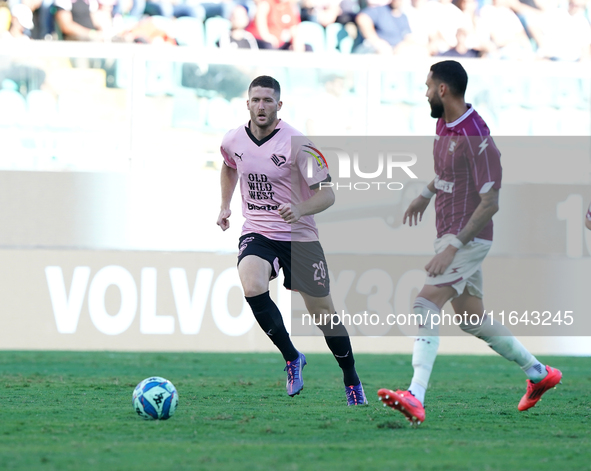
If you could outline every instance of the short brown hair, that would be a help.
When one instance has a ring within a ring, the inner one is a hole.
[[[281,91],[279,82],[275,78],[268,76],[264,75],[256,78],[252,81],[248,89],[249,93],[253,87],[272,88],[277,95],[277,99],[279,99]]]

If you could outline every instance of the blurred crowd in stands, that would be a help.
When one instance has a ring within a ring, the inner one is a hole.
[[[407,55],[411,57],[422,56],[483,57],[520,60],[537,59],[572,61],[587,60],[591,55],[591,28],[590,24],[591,0],[237,0],[231,1],[167,0],[0,0],[0,42],[47,39],[116,42],[162,43],[228,48],[275,49],[301,51],[339,50],[343,52]]]

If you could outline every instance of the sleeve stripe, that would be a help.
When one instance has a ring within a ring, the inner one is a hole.
[[[487,193],[494,185],[495,183],[494,181],[490,181],[484,184],[479,192],[481,194]]]
[[[307,147],[313,150],[318,153],[318,154],[324,163],[324,164],[328,170],[328,165],[323,155],[319,150],[314,147],[308,145],[304,145],[304,147]],[[318,158],[318,156],[316,156],[312,153],[308,151],[305,151],[316,158],[321,166],[322,166],[322,164]]]
[[[462,130],[466,138],[471,153],[474,154],[474,151],[471,145],[469,137],[465,129],[466,128],[462,128]]]

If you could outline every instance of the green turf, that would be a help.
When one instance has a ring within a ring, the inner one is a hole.
[[[427,422],[413,430],[398,412],[382,407],[374,395],[379,387],[406,387],[411,376],[410,355],[357,355],[357,366],[371,402],[367,407],[346,408],[340,373],[331,355],[309,354],[305,375],[306,386],[302,394],[292,399],[285,394],[283,364],[278,354],[212,354],[0,352],[1,401],[0,406],[0,470],[147,470],[172,471],[201,469],[228,470],[465,470],[591,470],[591,398],[591,358],[540,358],[563,370],[563,384],[546,394],[539,406],[522,414],[515,408],[525,389],[524,375],[517,366],[497,357],[465,356],[439,356],[427,398]],[[141,380],[153,374],[169,378],[179,390],[180,404],[176,414],[168,421],[145,421],[136,416],[131,405],[132,388]]]

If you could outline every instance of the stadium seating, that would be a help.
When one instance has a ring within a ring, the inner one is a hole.
[[[531,111],[518,106],[499,109],[497,113],[498,121],[497,135],[510,136],[527,136],[531,135],[532,129],[532,115]]]
[[[227,131],[230,126],[228,122],[228,116],[233,115],[233,111],[229,101],[220,97],[214,97],[209,100],[207,114],[207,126],[212,130],[220,130]]]
[[[557,92],[557,79],[554,77],[539,77],[535,80],[528,80],[527,86],[524,86],[516,92],[524,97],[523,105],[530,108],[550,107],[555,105]],[[521,79],[521,83],[525,83],[525,79]]]
[[[558,115],[558,120],[560,128],[560,135],[569,136],[587,136],[591,135],[591,116],[588,110],[584,110],[572,108],[565,108],[557,111]]]
[[[205,45],[212,48],[217,46],[217,43],[223,35],[228,33],[231,27],[231,23],[227,19],[219,17],[213,17],[205,20]]]
[[[176,72],[175,63],[167,61],[158,61],[148,60],[146,63],[146,95],[154,95],[171,94],[176,85],[176,81],[175,77],[179,74]]]
[[[58,98],[58,125],[64,128],[72,129],[76,129],[92,127],[92,113],[90,95],[77,91],[61,93]]]
[[[173,105],[172,128],[184,128],[198,130],[204,128],[206,121],[206,114],[207,110],[205,106],[207,102],[203,99],[200,100],[193,89],[183,88],[180,87],[175,90]]]
[[[248,117],[248,112],[246,109],[246,104],[244,98],[233,98],[230,102],[231,107],[232,111],[232,117],[236,126],[236,127],[247,122]]]
[[[382,90],[381,91],[381,101],[387,103],[398,103],[404,101],[408,94],[407,79],[407,73],[395,70],[390,70],[382,72],[381,77]]]
[[[493,136],[498,134],[498,124],[497,117],[493,110],[483,103],[482,105],[475,106],[479,114],[484,120],[487,124]]]
[[[297,67],[293,67],[288,70],[289,83],[288,87],[291,91],[304,89],[312,91],[318,88],[320,84],[319,77],[319,69],[314,69]]]
[[[144,123],[164,142],[184,142],[207,135],[214,143],[225,131],[248,120],[244,94],[253,73],[273,75],[281,83],[285,105],[279,116],[300,130],[314,129],[314,120],[319,121],[331,90],[326,84],[333,73],[345,78],[355,116],[337,112],[338,119],[332,119],[336,128],[350,134],[353,128],[372,135],[433,135],[435,127],[425,95],[426,65],[368,57],[348,56],[346,65],[341,59],[349,37],[341,25],[330,25],[325,31],[318,25],[304,24],[302,28],[314,48],[330,53],[321,57],[250,51],[254,58],[252,66],[235,65],[234,58],[240,51],[197,51],[181,48],[175,51],[175,59],[169,58],[166,50],[156,47],[140,46],[119,51],[116,44],[96,46],[104,60],[80,57],[78,63],[68,58],[78,56],[58,51],[56,60],[49,61],[43,70],[45,81],[28,78],[6,85],[0,93],[0,130],[8,147],[16,155],[15,162],[24,163],[23,154],[42,159],[56,158],[60,164],[74,162],[76,146],[97,149],[95,136],[108,135],[118,152],[131,141],[136,149],[145,139]],[[591,83],[576,63],[566,67],[556,63],[535,64],[535,74],[528,75],[528,64],[507,61],[482,62],[471,69],[467,98],[484,118],[494,136],[591,135]],[[210,18],[206,24],[188,16],[173,20],[157,17],[156,21],[175,25],[178,43],[197,48],[207,43],[211,47],[230,26],[224,18]],[[145,83],[145,95],[132,92],[132,77]],[[132,128],[133,139],[114,137],[117,131],[129,133]],[[30,90],[25,99],[20,92],[42,86],[43,90]],[[40,160],[34,160],[30,168],[41,167]],[[106,68],[115,72],[109,82]],[[77,160],[76,168],[90,165]],[[143,126],[129,126],[129,119]]]
[[[425,95],[426,89],[425,82],[426,76],[424,73],[412,72],[403,73],[406,75],[406,82],[407,91],[404,97],[404,102],[413,105],[419,105],[427,103],[427,100]]]
[[[557,109],[549,107],[541,107],[536,110],[537,112],[532,114],[532,128],[531,132],[535,135],[544,136],[554,136],[559,134],[560,130],[560,116]]]
[[[26,98],[28,113],[28,122],[35,126],[46,126],[50,127],[54,125],[57,114],[57,104],[53,95],[48,92],[41,90],[34,90],[29,92]]]
[[[298,35],[304,38],[305,43],[312,47],[312,51],[321,53],[326,51],[326,40],[324,28],[320,24],[308,21],[304,21],[299,24],[298,29]]]
[[[176,20],[158,15],[152,15],[150,18],[155,26],[160,30],[164,31],[170,37],[175,37]]]
[[[425,105],[413,107],[410,113],[410,128],[413,135],[430,136],[435,135],[435,124],[430,115],[430,108],[425,98]]]
[[[6,89],[2,89],[0,92],[0,126],[17,126],[26,124],[27,116],[25,98],[17,91]]]
[[[343,25],[339,23],[334,23],[327,26],[325,31],[326,37],[326,50],[329,52],[333,52],[338,51],[342,53],[350,53],[352,49],[354,41],[348,34]]]
[[[190,17],[179,17],[175,23],[175,38],[178,44],[183,46],[202,47],[205,45],[205,40],[204,25],[200,20]]]
[[[408,136],[411,132],[407,109],[406,111],[403,104],[402,106],[395,104],[383,104],[378,107],[374,117],[372,113],[372,121],[370,124],[369,130],[372,135],[383,136]]]
[[[558,109],[565,108],[576,108],[581,106],[584,102],[582,86],[582,80],[574,77],[562,77],[557,80],[556,86],[555,105]],[[585,109],[589,109],[587,105]]]
[[[504,75],[495,77],[494,78],[498,95],[496,100],[499,105],[505,108],[509,107],[522,106],[526,105],[526,81],[521,77],[513,75],[509,76]]]
[[[591,78],[586,77],[580,79],[581,85],[581,92],[580,101],[578,105],[578,109],[585,110],[588,112],[591,107]]]

